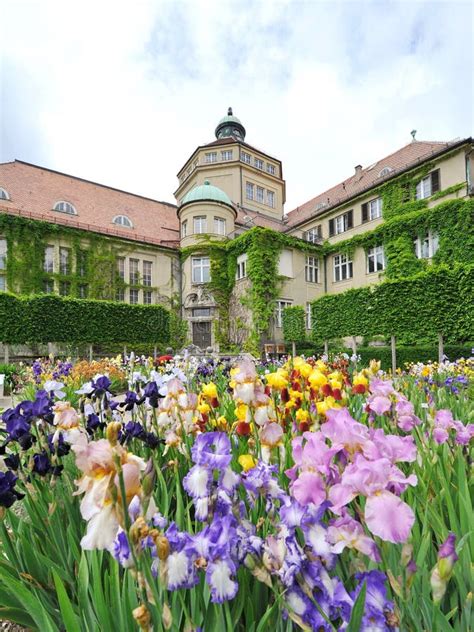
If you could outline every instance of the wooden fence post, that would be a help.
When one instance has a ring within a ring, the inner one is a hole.
[[[89,347],[89,362],[92,362],[93,358],[93,344],[90,344]]]
[[[292,343],[292,357],[295,358],[296,354],[296,345],[294,341]]]
[[[4,343],[4,361],[6,365],[7,363],[8,365],[10,356],[9,351],[9,345],[6,343]]]
[[[391,349],[392,369],[392,374],[395,375],[397,367],[396,354],[396,341],[395,336],[391,335]]]
[[[324,353],[327,357],[328,355],[328,342],[326,339],[324,342]]]
[[[444,352],[443,335],[440,333],[438,333],[438,362],[442,364],[444,356]]]
[[[351,339],[352,345],[353,355],[356,355],[357,353],[357,346],[356,337],[354,336],[352,336],[352,341]]]

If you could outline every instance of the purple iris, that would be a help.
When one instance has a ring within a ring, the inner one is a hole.
[[[53,439],[54,435],[53,433],[49,434],[47,439],[48,443],[49,451],[50,449],[51,454],[55,454],[60,457],[66,456],[70,451],[71,447],[69,443],[66,442],[62,433],[59,433],[56,442],[53,443]]]
[[[45,476],[51,469],[51,464],[47,454],[44,450],[43,452],[39,453],[33,455],[33,466],[32,471],[36,473],[41,476]]]
[[[193,462],[197,465],[206,466],[213,469],[223,470],[228,467],[232,459],[231,450],[231,446],[229,438],[227,434],[222,432],[207,432],[198,436],[191,450]]]
[[[11,471],[3,472],[0,471],[0,506],[7,508],[12,506],[15,501],[19,499],[23,498],[23,494],[22,494],[15,489],[17,478]]]
[[[394,612],[394,604],[386,598],[386,576],[382,572],[375,570],[365,573],[356,573],[355,577],[360,583],[352,595],[354,601],[361,590],[365,580],[366,586],[365,611],[361,626],[361,631],[378,629],[383,630],[394,630],[395,628],[389,625],[386,617]]]
[[[121,530],[118,534],[115,541],[113,545],[113,555],[118,562],[123,566],[124,566],[129,559],[131,554],[130,547],[128,541],[127,536],[125,532]]]

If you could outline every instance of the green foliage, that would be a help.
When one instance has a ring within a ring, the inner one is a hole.
[[[111,300],[115,299],[117,290],[128,286],[118,275],[117,256],[124,256],[134,248],[128,242],[96,233],[54,223],[14,216],[5,213],[0,215],[0,234],[5,236],[8,245],[6,271],[8,289],[19,294],[37,294],[44,291],[44,282],[48,280],[58,283],[68,282],[70,290],[69,295],[79,297],[81,286],[86,286],[88,298]],[[45,248],[60,239],[71,249],[70,258],[69,274],[47,273],[43,269]],[[140,283],[131,287],[138,288],[144,287]],[[147,247],[140,243],[140,248]],[[148,291],[154,288],[147,286]]]
[[[181,318],[176,309],[170,310],[169,321],[169,343],[175,353],[177,353],[180,349],[186,345],[188,338],[188,329],[187,322]]]
[[[285,341],[290,342],[302,342],[306,339],[305,316],[305,309],[301,306],[289,306],[283,310],[282,322],[283,326],[283,333]]]
[[[431,268],[411,278],[385,282],[380,285],[349,290],[340,294],[324,296],[313,303],[313,336],[316,341],[346,336],[354,336],[395,335],[399,341],[409,344],[436,342],[438,332],[442,334],[446,343],[454,343],[470,340],[474,337],[474,316],[472,308],[472,296],[474,296],[474,266],[458,266],[451,268],[444,266]]]
[[[77,299],[52,295],[42,295],[27,297],[17,297],[7,293],[0,293],[0,340],[7,343],[18,343],[74,342],[99,343],[118,342],[125,343],[144,342],[153,343],[168,342],[170,334],[169,313],[164,307],[157,305],[131,305],[115,302]]]

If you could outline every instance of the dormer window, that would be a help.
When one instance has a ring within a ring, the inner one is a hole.
[[[390,167],[385,167],[380,171],[379,176],[380,177],[384,177],[391,173],[394,170]]]
[[[133,225],[131,221],[127,216],[123,215],[119,215],[114,217],[113,222],[115,224],[122,227],[133,228]]]
[[[4,188],[0,187],[0,200],[10,200],[10,197],[8,193]]]
[[[70,202],[64,201],[59,201],[54,204],[53,210],[67,214],[73,215],[77,215],[77,212],[74,206]]]

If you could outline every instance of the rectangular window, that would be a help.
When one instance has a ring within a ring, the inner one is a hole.
[[[125,292],[124,288],[118,288],[116,292],[116,301],[121,301],[122,303],[125,299]]]
[[[305,276],[306,282],[315,283],[319,283],[319,262],[317,257],[311,256],[306,256],[305,271]]]
[[[139,261],[138,259],[130,258],[129,261],[129,281],[131,285],[135,285],[139,284]]]
[[[268,174],[275,175],[276,171],[275,166],[269,163],[267,163],[266,169]]]
[[[255,158],[254,161],[254,166],[259,169],[263,170],[264,166],[264,161],[258,158]]]
[[[0,240],[0,270],[4,270],[6,269],[7,249],[7,243],[6,239],[2,238]]]
[[[143,261],[143,285],[146,286],[151,286],[152,284],[152,269],[153,263],[149,261]]]
[[[216,217],[214,217],[214,231],[216,234],[225,236],[226,234],[226,220],[222,218]]]
[[[138,304],[139,300],[139,290],[135,289],[130,289],[129,297],[130,301],[129,299],[130,304]]]
[[[45,272],[49,273],[53,273],[54,271],[54,246],[49,245],[45,247],[44,263],[43,268]]]
[[[231,150],[223,150],[225,151],[221,151],[221,159],[224,161],[229,161],[233,159],[233,151]]]
[[[83,298],[83,299],[87,298],[88,294],[88,285],[86,284],[82,284],[78,286],[78,294],[79,298]]]
[[[415,250],[417,258],[422,259],[429,259],[433,257],[436,253],[438,249],[439,245],[439,240],[437,234],[430,231],[416,238],[414,241]]]
[[[240,157],[242,162],[243,162],[247,164],[251,164],[251,155],[246,152],[242,151],[241,152]]]
[[[384,250],[383,246],[375,246],[377,247],[370,248],[367,252],[367,273],[372,273],[382,271],[385,269],[385,263]]]
[[[87,255],[88,255],[87,251],[83,251],[79,250],[77,253],[77,257],[76,266],[78,276],[83,277],[87,276]]]
[[[272,208],[274,208],[275,204],[275,195],[273,191],[267,190],[267,205],[271,207]]]
[[[59,291],[60,295],[65,296],[69,295],[70,293],[71,286],[70,282],[66,281],[61,281],[59,285]]]
[[[187,236],[187,220],[184,220],[181,225],[181,237],[183,238]]]
[[[334,281],[336,282],[347,279],[352,278],[353,274],[353,262],[348,259],[347,255],[342,254],[334,255]]]
[[[429,174],[424,178],[420,180],[416,186],[416,192],[415,196],[417,200],[422,199],[428,198],[436,192],[440,190],[440,173],[439,168]]]
[[[314,227],[303,233],[303,238],[307,241],[313,243],[318,243],[321,241],[322,237],[322,229],[321,225],[317,225],[319,226]]]
[[[54,281],[50,279],[45,279],[43,282],[43,292],[46,293],[54,293]]]
[[[210,152],[205,154],[205,162],[208,163],[212,163],[217,162],[217,152]]]
[[[276,304],[275,319],[275,321],[276,327],[281,328],[282,324],[283,310],[287,307],[291,306],[292,302],[288,300],[278,300]]]
[[[153,301],[152,302],[153,292],[150,290],[144,290],[143,293],[143,304],[150,305],[151,305]]]
[[[197,216],[193,218],[194,234],[203,234],[207,233],[207,220],[205,216]]]
[[[306,329],[311,330],[312,326],[312,311],[311,307],[312,307],[310,302],[306,302]]]
[[[59,270],[60,274],[65,275],[69,275],[71,271],[70,268],[70,248],[60,247],[59,252]]]
[[[345,213],[338,216],[334,218],[329,220],[329,236],[340,234],[352,228],[353,226],[353,209]]]
[[[246,198],[249,200],[253,200],[254,198],[254,186],[252,183],[248,182],[246,182]]]
[[[6,279],[4,275],[0,275],[0,291],[6,291]]]
[[[236,281],[247,277],[247,259],[248,257],[246,253],[245,254],[239,255],[237,258]]]
[[[193,308],[192,311],[192,316],[195,317],[208,317],[211,315],[210,312],[210,308]]]
[[[256,189],[256,201],[263,204],[264,202],[264,191],[263,187],[257,186]]]
[[[193,283],[197,284],[202,283],[206,283],[210,281],[210,261],[209,257],[192,257],[192,279]]]
[[[117,260],[117,265],[119,278],[124,281],[125,281],[125,258],[123,257],[118,257]]]
[[[376,198],[366,203],[362,204],[362,223],[376,219],[382,217],[382,198]]]

